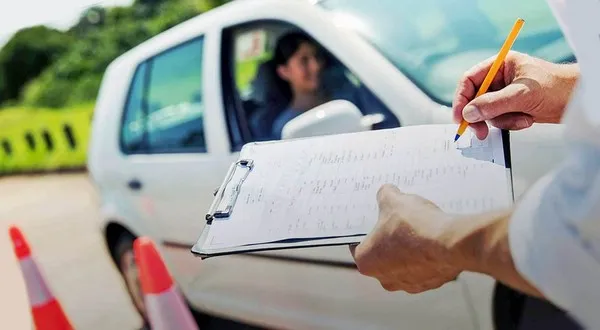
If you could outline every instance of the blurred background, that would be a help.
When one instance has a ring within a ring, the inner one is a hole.
[[[27,0],[1,5],[0,18],[0,175],[16,173],[56,170],[79,170],[85,166],[87,145],[94,104],[104,71],[111,61],[134,46],[175,25],[222,4],[228,0],[113,0],[106,1],[80,0],[39,1]]]

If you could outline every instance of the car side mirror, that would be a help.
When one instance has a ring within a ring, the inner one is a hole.
[[[307,111],[291,120],[283,127],[282,134],[282,139],[288,139],[317,136],[365,131],[371,129],[373,125],[384,120],[383,115],[372,115],[364,116],[358,108],[351,102],[344,100],[334,100],[321,105]]]

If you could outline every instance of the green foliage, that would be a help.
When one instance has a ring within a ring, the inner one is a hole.
[[[94,6],[87,9],[82,13],[79,20],[69,31],[70,33],[75,35],[79,37],[85,36],[86,34],[99,29],[105,24],[106,9],[98,6]]]
[[[139,18],[139,10],[135,7],[132,6],[128,7],[115,7],[108,9],[106,13],[105,24],[108,26],[113,26],[118,24],[122,24],[128,22],[132,22]]]
[[[163,3],[167,2],[167,0],[136,0],[133,4],[140,5],[157,6]]]
[[[213,8],[215,8],[224,4],[231,1],[232,0],[186,0],[191,3],[201,12],[205,12]]]
[[[158,11],[162,14],[156,19],[149,21],[148,24],[153,34],[157,34],[166,30],[201,13],[193,3],[184,1],[180,1],[175,5],[171,2],[167,2],[162,4],[158,7]]]
[[[77,34],[85,30],[85,35],[73,42],[68,52],[56,61],[41,75],[27,86],[22,93],[22,99],[25,105],[45,107],[60,108],[88,101],[94,101],[104,70],[115,58],[153,36],[199,14],[197,4],[193,1],[156,1],[144,2],[140,1],[133,6],[110,8],[104,14],[101,27],[93,28],[81,22],[87,22],[85,17],[70,31]],[[155,11],[161,15],[152,16],[152,11]]]
[[[227,1],[223,0],[136,0],[132,6],[107,8],[95,7],[86,10],[76,24],[65,33],[41,26],[20,30],[0,51],[0,144],[7,140],[11,147],[10,155],[0,147],[0,174],[37,170],[53,170],[63,168],[84,168],[93,106],[106,67],[116,58],[149,38],[201,13]],[[70,147],[64,131],[65,125],[71,127],[77,143],[75,148]],[[55,145],[51,151],[44,144],[44,132],[50,135]],[[36,147],[32,149],[27,138],[29,133],[36,142]]]
[[[17,99],[23,87],[27,82],[36,77],[53,63],[68,50],[74,40],[68,35],[59,31],[48,28],[44,26],[37,26],[18,31],[0,51],[0,102]]]
[[[101,73],[96,75],[86,75],[79,80],[77,85],[71,90],[69,98],[66,104],[75,105],[84,103],[96,99],[100,86],[102,78]]]
[[[45,72],[41,77],[33,81],[29,84],[27,86],[22,97],[22,103],[27,106],[34,107],[42,107],[59,108],[64,106],[67,102],[69,96],[71,85],[70,81],[62,79],[55,79],[50,73],[52,72]]]

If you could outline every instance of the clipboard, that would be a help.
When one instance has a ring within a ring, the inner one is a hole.
[[[222,184],[215,192],[213,202],[205,218],[209,226],[215,218],[225,218],[230,216],[232,212],[243,183],[245,179],[251,171],[254,165],[253,159],[241,159],[232,164]],[[231,183],[234,176],[238,170],[245,171],[245,175],[238,181],[234,183],[230,194],[226,197],[226,189],[229,183]],[[219,206],[223,204],[225,202],[224,208],[219,208]]]
[[[197,242],[192,246],[191,251],[195,256],[205,260],[206,258],[243,253],[313,247],[336,246],[353,244],[357,244],[364,235],[359,235],[346,237],[322,238],[295,240],[284,240],[276,242],[252,245],[246,245],[235,248],[228,248],[221,251],[217,251],[209,253],[203,251],[201,247],[206,240],[211,226],[214,220],[230,217],[235,209],[235,204],[239,196],[241,186],[254,167],[254,163],[252,159],[240,159],[231,165],[220,187],[213,193],[214,199],[205,217],[206,224]],[[233,181],[234,177],[241,172],[241,179]],[[256,142],[253,144],[278,143],[276,142]]]
[[[220,249],[203,249],[214,221],[225,219],[235,215],[237,205],[244,184],[249,176],[251,176],[257,165],[252,157],[241,157],[231,164],[220,186],[214,191],[213,200],[203,219],[206,223],[196,243],[192,246],[191,251],[193,255],[202,259],[233,254],[258,252],[262,251],[334,246],[358,244],[366,234],[361,234],[345,236],[323,237],[292,239],[286,239],[264,243],[248,244]],[[510,133],[506,130],[501,130],[503,160],[509,185],[510,202],[514,204],[514,196],[510,142]],[[259,147],[264,145],[283,144],[288,141],[267,141],[265,142],[254,142],[246,144],[244,149],[253,145]],[[313,137],[294,140],[315,139]]]

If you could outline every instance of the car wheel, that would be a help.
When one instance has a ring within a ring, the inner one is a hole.
[[[143,295],[139,281],[138,272],[138,268],[135,262],[133,248],[133,244],[135,237],[128,233],[122,233],[117,240],[113,248],[113,252],[117,265],[119,271],[123,279],[132,302],[141,317],[145,327],[147,327],[147,316],[144,302]]]
[[[124,281],[131,300],[134,306],[142,319],[143,325],[140,330],[147,330],[151,329],[148,321],[143,294],[139,280],[139,270],[135,261],[133,249],[133,244],[135,237],[131,234],[124,232],[119,236],[114,245],[112,251],[120,273]],[[211,322],[212,318],[191,308],[188,301],[184,297],[186,304],[190,310],[196,322],[200,325],[205,325]]]

